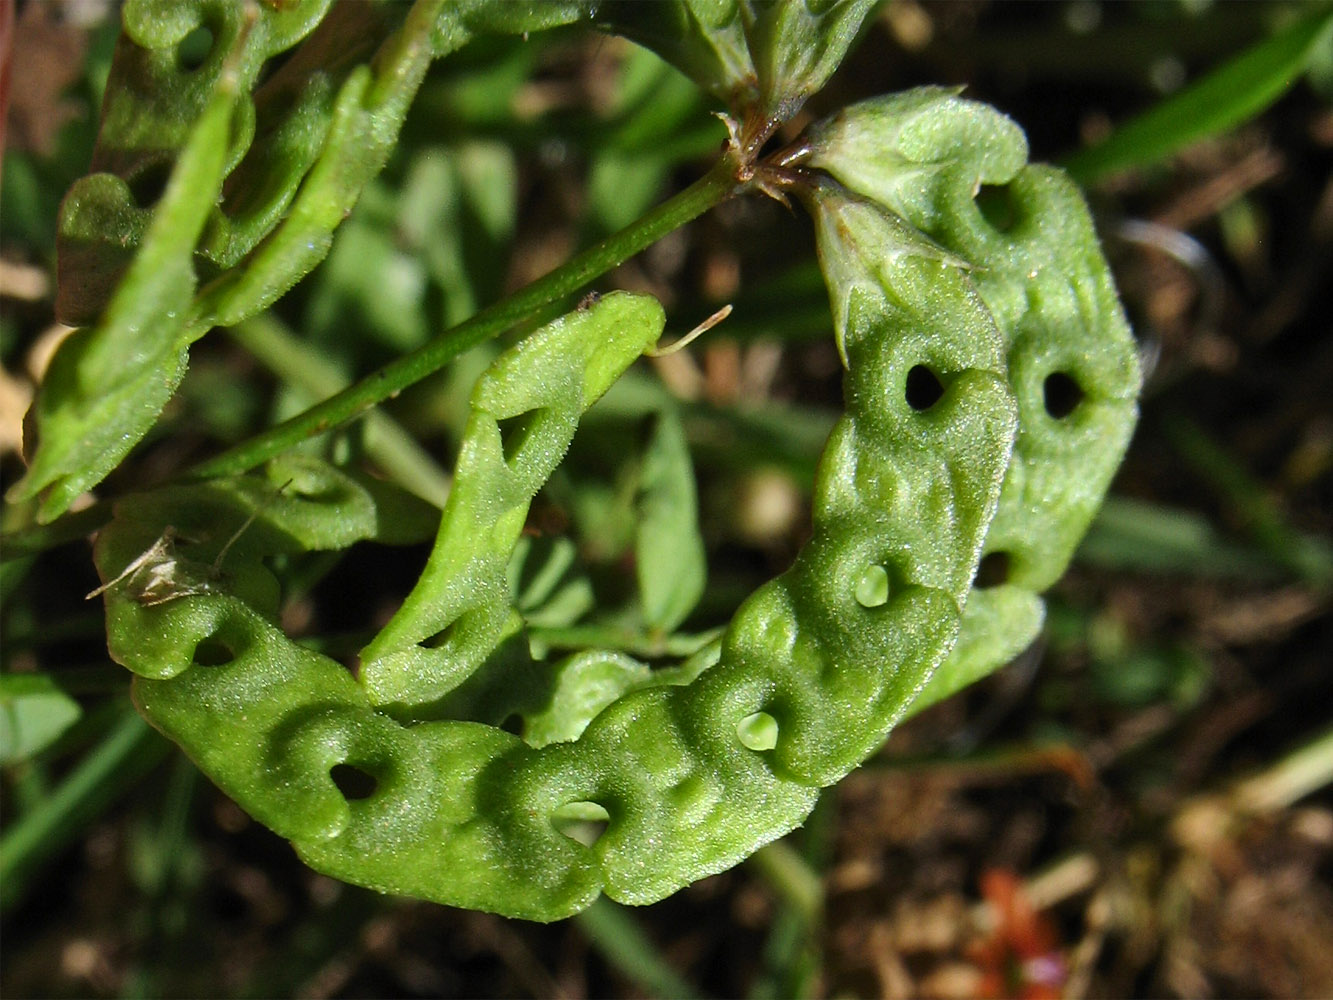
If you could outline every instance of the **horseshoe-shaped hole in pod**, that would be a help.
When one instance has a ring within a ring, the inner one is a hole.
[[[353,763],[345,762],[333,766],[329,773],[331,779],[344,799],[350,802],[367,799],[373,795],[379,786],[379,779],[363,767]]]
[[[130,176],[126,178],[126,184],[136,204],[142,209],[150,209],[160,200],[170,179],[174,165],[172,159],[160,158],[141,166]]]
[[[191,658],[193,664],[198,666],[211,667],[224,666],[232,662],[237,655],[231,645],[216,635],[211,635],[203,638],[196,645]]]
[[[440,630],[433,635],[421,641],[420,645],[425,648],[434,649],[442,649],[452,641],[459,626],[461,616],[446,624],[444,628]]]
[[[547,411],[543,406],[506,418],[496,418],[505,461],[511,468],[515,466],[528,439],[541,422]]]
[[[1047,413],[1056,420],[1061,420],[1073,414],[1085,397],[1084,389],[1072,375],[1064,371],[1055,371],[1046,376],[1043,382],[1043,404]]]
[[[854,595],[858,604],[867,609],[877,608],[887,604],[892,589],[888,570],[883,565],[873,564],[866,568],[857,581],[854,590]]]
[[[1010,232],[1020,219],[1020,212],[1009,184],[981,184],[975,196],[975,200],[978,210],[989,225],[998,232]]]
[[[974,577],[973,586],[977,589],[989,589],[1003,585],[1009,581],[1012,571],[1012,559],[1009,552],[1004,551],[995,551],[985,554],[980,560]]]
[[[279,52],[270,53],[268,57],[264,62],[259,78],[261,84],[273,78],[287,63],[292,61],[300,50],[300,45],[296,45]]]
[[[752,751],[761,752],[774,749],[778,743],[779,725],[775,717],[767,712],[761,711],[746,716],[737,723],[736,731],[741,743]]]
[[[193,72],[199,69],[208,59],[215,45],[215,33],[206,25],[201,24],[185,35],[176,45],[176,64],[183,72]]]
[[[557,832],[587,847],[592,847],[606,831],[610,822],[610,813],[600,804],[590,801],[574,801],[559,807],[551,813],[551,823]]]
[[[905,383],[905,400],[912,409],[921,412],[927,410],[942,398],[945,390],[944,384],[936,373],[926,365],[918,363],[908,371]]]

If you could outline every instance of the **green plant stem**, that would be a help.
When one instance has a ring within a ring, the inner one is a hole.
[[[270,313],[263,313],[227,330],[231,338],[282,379],[317,398],[332,396],[347,386],[345,378],[322,354],[295,336],[288,327]],[[401,425],[386,413],[375,411],[366,415],[365,451],[395,482],[438,507],[443,507],[450,488],[450,477]]]
[[[486,308],[417,349],[383,367],[321,403],[193,468],[188,475],[195,478],[240,474],[256,466],[308,438],[342,425],[438,370],[456,356],[534,316],[543,309],[580,290],[585,285],[740,190],[734,158],[726,154],[708,174],[631,225],[573,257],[570,261],[514,294]]]
[[[190,807],[202,776],[188,758],[179,755],[173,763],[157,820],[147,831],[140,848],[138,882],[144,898],[131,919],[143,944],[139,961],[133,963],[121,991],[122,1000],[157,997],[164,994],[159,978],[164,968],[161,956],[181,954],[188,931],[183,915],[187,905],[188,871],[196,849],[189,838]]]
[[[749,864],[760,872],[766,884],[809,925],[818,925],[822,919],[824,898],[822,879],[807,860],[785,840],[777,840],[759,849],[749,860]]]
[[[823,963],[821,939],[824,922],[824,872],[828,865],[832,835],[836,822],[836,791],[826,788],[799,835],[768,844],[749,859],[749,868],[758,873],[778,900],[762,954],[762,966],[748,993],[749,1000],[815,997]]]
[[[442,368],[456,356],[534,316],[630,258],[659,239],[744,189],[736,178],[737,163],[729,152],[703,177],[632,224],[582,252],[552,272],[443,333],[419,349],[401,357],[313,407],[192,468],[186,475],[195,479],[243,473],[308,438],[338,427]],[[15,530],[0,536],[0,558],[10,560],[84,537],[104,525],[111,517],[111,503],[104,499],[79,512],[65,515],[49,523]]]
[[[677,633],[669,635],[654,635],[607,625],[592,624],[557,627],[543,626],[530,626],[528,630],[530,638],[553,649],[582,649],[592,647],[611,649],[646,658],[665,657],[687,657],[697,652],[720,635],[723,630],[718,628],[699,633]]]
[[[908,771],[914,774],[934,773],[954,775],[961,781],[981,781],[1010,778],[1014,776],[1055,772],[1065,775],[1084,785],[1092,780],[1092,766],[1086,755],[1074,746],[1061,743],[1042,745],[1020,742],[995,746],[961,755],[935,753],[894,756],[882,754],[871,759],[863,766],[866,771]]]

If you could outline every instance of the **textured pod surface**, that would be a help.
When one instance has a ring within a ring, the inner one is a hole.
[[[1058,169],[1027,163],[1027,142],[1017,125],[990,106],[958,97],[955,90],[929,87],[863,102],[812,128],[810,164],[828,171],[850,191],[883,208],[968,266],[976,287],[1003,336],[1010,383],[1019,405],[1020,427],[999,506],[984,545],[991,573],[969,597],[962,644],[919,707],[939,699],[1013,657],[1036,636],[1044,613],[1038,593],[1059,579],[1096,511],[1127,446],[1136,420],[1140,379],[1136,349],[1080,192]]]
[[[649,297],[615,292],[556,321],[500,357],[476,383],[455,477],[429,563],[397,614],[362,651],[361,679],[376,703],[396,703],[400,710],[438,700],[477,669],[506,633],[518,627],[506,578],[507,565],[525,523],[530,502],[565,454],[581,415],[640,354],[658,340],[665,322],[661,306]]]
[[[349,503],[332,489],[285,492],[260,509],[253,485],[191,487],[195,523],[174,525],[179,534],[260,513],[226,556],[227,577],[148,606],[134,574],[107,592],[114,654],[141,675],[134,691],[138,705],[254,816],[291,839],[309,863],[330,874],[376,888],[540,919],[573,913],[602,891],[627,902],[648,902],[733,863],[802,821],[821,786],[837,779],[876,747],[957,637],[960,607],[999,489],[1016,424],[1012,399],[1004,387],[999,336],[962,270],[931,257],[906,254],[875,272],[879,294],[857,295],[849,337],[848,409],[821,464],[813,540],[791,571],[756,593],[738,612],[715,660],[655,679],[628,662],[571,661],[556,680],[555,694],[587,707],[552,709],[562,726],[532,744],[472,720],[403,724],[382,713],[342,665],[287,641],[271,620],[277,597],[258,552],[338,545],[376,530],[375,502],[334,535],[318,516],[320,502]],[[554,464],[579,413],[660,330],[659,307],[628,296],[611,296],[543,330],[497,360],[477,385],[471,426],[480,459],[465,444],[457,481],[481,468],[513,481],[507,503],[473,505],[465,492],[443,519],[440,537],[453,541],[456,519],[489,544],[496,558],[450,570],[492,600],[484,581],[516,541],[521,508]],[[141,502],[121,514],[99,541],[99,568],[110,581],[153,545],[154,529],[187,498],[163,494],[160,510]],[[907,373],[926,358],[953,384],[935,406],[919,411],[906,397]],[[609,818],[606,832],[590,847],[563,835],[555,821],[578,804],[594,804]],[[438,674],[399,670],[387,659],[376,670],[417,704],[439,697]],[[348,800],[333,779],[340,766],[369,775],[374,792]],[[499,421],[531,411],[543,415],[517,427],[507,457]],[[922,510],[944,525],[943,539],[923,546]],[[903,304],[926,287],[948,316]],[[190,580],[203,577],[215,540],[192,554]],[[425,624],[403,634],[437,626],[449,602],[422,605]],[[866,594],[861,580],[879,571],[888,587]],[[770,722],[763,744],[748,736],[758,716]],[[587,336],[602,328],[622,331],[620,338]],[[146,633],[170,638],[144,648]]]
[[[532,499],[567,449],[583,412],[661,333],[662,308],[644,295],[610,294],[541,329],[496,359],[476,383],[450,495],[426,571],[395,617],[361,652],[360,674],[287,638],[277,626],[278,588],[263,559],[277,553],[344,547],[360,539],[407,540],[425,533],[416,517],[394,538],[393,493],[324,466],[297,463],[256,477],[169,488],[122,505],[97,543],[114,656],[134,671],[137,705],[253,816],[292,840],[305,861],[328,874],[378,889],[535,919],[556,919],[585,907],[599,894],[644,904],[730,865],[801,823],[819,793],[873,753],[903,714],[993,669],[1029,639],[1041,620],[1037,591],[1060,571],[1117,461],[1132,422],[1137,376],[1127,332],[1081,199],[1056,172],[1028,166],[1021,133],[992,111],[932,90],[889,99],[859,126],[855,114],[815,131],[813,164],[830,172],[802,190],[813,215],[845,371],[845,413],[833,428],[816,474],[811,538],[789,570],[745,600],[719,641],[678,667],[653,670],[622,655],[589,651],[549,665],[534,661],[522,642],[509,565]],[[661,433],[645,488],[682,496],[661,463],[681,465],[680,445]],[[975,203],[984,185],[1004,184],[1018,218],[999,224]],[[1001,587],[974,587],[986,552],[1005,552],[1011,571]],[[1081,394],[1067,413],[1050,406],[1049,383],[1060,372]],[[838,174],[839,162],[886,152],[868,179]],[[667,621],[689,602],[650,609]],[[572,836],[570,823],[592,823],[594,836]],[[497,726],[515,716],[523,738]]]

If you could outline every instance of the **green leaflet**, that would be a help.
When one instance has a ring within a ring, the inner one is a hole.
[[[599,22],[651,49],[678,68],[716,98],[735,108],[751,103],[758,97],[757,79],[746,39],[745,26],[748,5],[742,0],[671,0],[667,2],[646,4],[628,0],[610,0],[598,8],[596,15]]]
[[[526,6],[483,0],[466,4],[426,0],[413,4],[373,1],[333,4],[328,0],[242,4],[233,0],[131,0],[123,10],[124,32],[117,48],[90,177],[76,185],[61,236],[60,313],[70,324],[94,321],[139,242],[137,230],[151,211],[152,186],[169,171],[215,91],[226,81],[237,98],[237,119],[228,147],[224,186],[197,190],[210,212],[208,230],[197,250],[210,263],[224,269],[236,266],[276,228],[296,202],[311,206],[296,214],[306,228],[315,203],[329,205],[323,215],[347,209],[366,180],[378,172],[394,142],[404,112],[429,61],[464,44],[474,31],[523,32],[569,22],[584,16],[585,3],[539,3]],[[204,31],[207,54],[197,62],[182,63],[186,38]],[[296,194],[319,162],[327,175],[316,194]],[[289,285],[318,260],[295,267],[283,260],[277,270]],[[124,180],[126,187],[110,193],[94,189],[104,174]],[[267,61],[294,47],[290,57],[260,83]],[[339,127],[339,116],[354,118],[340,126],[354,135],[330,143],[330,132]],[[352,82],[371,63],[372,84]],[[304,231],[318,243],[319,229]],[[355,113],[347,104],[357,94]]]
[[[684,432],[678,415],[672,410],[663,410],[655,420],[640,475],[635,548],[636,571],[645,625],[667,633],[677,627],[693,609],[704,589],[707,571],[703,540],[699,533],[694,476]]]
[[[108,293],[111,297],[97,325],[69,339],[58,353],[35,405],[40,435],[29,473],[12,494],[22,498],[47,490],[38,517],[48,521],[109,472],[150,427],[184,373],[187,345],[221,318],[233,323],[243,317],[233,293],[228,314],[216,317],[217,289],[195,300],[196,268],[192,256],[207,222],[215,246],[221,222],[217,207],[224,178],[237,164],[252,138],[256,118],[248,92],[267,57],[294,44],[314,26],[328,4],[315,1],[297,6],[131,3],[123,10],[124,30],[114,63],[92,175],[75,184],[62,209],[60,311],[71,322],[85,322],[98,314]],[[213,35],[210,53],[200,66],[188,69],[178,65],[175,46],[200,24]],[[262,235],[261,215],[272,225],[287,198],[279,193],[273,207],[236,218],[237,231],[249,226],[251,244]],[[134,190],[165,174],[170,178],[153,212],[133,206]],[[301,178],[299,168],[278,182],[290,193]],[[277,279],[269,271],[266,286],[284,290],[294,278]],[[283,265],[307,268],[318,260],[292,256]],[[305,243],[317,250],[321,244],[305,219]],[[314,154],[323,138],[315,135],[306,152]],[[309,197],[329,196],[316,185]],[[325,217],[329,229],[342,220]]]
[[[7,674],[0,675],[0,764],[12,764],[26,759],[46,748],[80,717],[82,710],[78,703],[61,689],[50,676],[42,674]]]
[[[143,246],[120,283],[98,325],[69,337],[55,355],[35,406],[39,442],[25,477],[11,490],[10,499],[26,499],[46,490],[39,513],[45,521],[63,512],[76,497],[111,471],[154,421],[184,373],[187,318],[195,285],[189,256],[207,217],[208,204],[198,193],[214,190],[220,181],[235,92],[230,85],[222,86],[194,129],[144,237]],[[82,187],[128,194],[123,182],[109,175],[93,175]],[[78,195],[66,201],[65,214],[79,214]]]
[[[153,204],[158,186],[167,179],[197,129],[200,118],[221,90],[230,95],[237,123],[223,139],[226,150],[222,173],[211,183],[194,185],[188,190],[198,212],[210,213],[218,196],[220,179],[236,167],[255,133],[256,113],[249,95],[266,60],[293,45],[310,32],[328,8],[330,0],[278,5],[242,4],[219,0],[179,3],[168,0],[130,0],[122,10],[123,30],[116,49],[90,175],[74,185],[62,211],[57,312],[65,322],[77,325],[95,322],[138,248],[144,220],[163,211]],[[208,47],[201,60],[183,63],[186,38],[196,36]],[[189,256],[184,254],[175,266],[188,267]],[[193,245],[199,233],[182,234]]]
[[[276,300],[329,253],[332,232],[352,208],[364,184],[382,168],[430,60],[464,44],[474,32],[535,30],[595,16],[617,30],[643,30],[660,41],[673,35],[652,32],[659,12],[709,29],[689,34],[679,55],[712,85],[731,91],[754,78],[764,121],[790,114],[826,79],[849,46],[868,8],[868,0],[847,0],[818,10],[803,3],[662,5],[599,6],[585,0],[527,4],[419,0],[407,12],[400,3],[348,3],[329,9],[327,0],[277,4],[201,0],[188,4],[141,0],[126,5],[91,175],[76,184],[63,206],[58,311],[67,322],[98,325],[62,350],[35,406],[40,433],[30,472],[10,496],[17,500],[44,493],[38,519],[49,522],[110,472],[149,429],[184,374],[187,346],[213,326],[239,324]],[[748,63],[699,66],[692,52],[722,24],[743,27]],[[268,59],[300,43],[292,57],[251,94]],[[207,51],[198,65],[183,62],[192,35],[204,31]],[[134,365],[114,368],[105,359],[121,357],[129,338]],[[157,183],[169,176],[162,202],[150,209]],[[149,318],[115,316],[138,304]],[[194,299],[198,272],[208,280]]]
[[[875,5],[877,0],[804,0],[789,2],[755,3],[759,12],[750,25],[749,39],[760,86],[763,111],[767,117],[782,120],[790,118],[810,96],[820,90],[842,60]]]

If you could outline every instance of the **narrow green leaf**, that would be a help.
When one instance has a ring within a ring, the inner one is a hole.
[[[1322,4],[1284,30],[1253,47],[1120,128],[1099,145],[1077,152],[1066,161],[1065,167],[1076,180],[1085,185],[1116,172],[1157,162],[1201,138],[1230,129],[1262,111],[1292,86],[1322,46],[1333,44],[1333,12]]]
[[[1216,442],[1199,426],[1189,418],[1173,417],[1165,425],[1167,437],[1188,465],[1209,483],[1243,521],[1254,540],[1276,560],[1314,587],[1327,588],[1333,585],[1333,549],[1326,540],[1303,535],[1293,527],[1266,491],[1237,458]]]
[[[570,625],[589,612],[597,602],[590,583],[578,562],[577,548],[569,538],[535,538],[523,536],[514,550],[507,572],[509,589],[514,598],[514,607],[519,611],[528,627],[562,627]]]
[[[1242,545],[1219,534],[1209,519],[1195,512],[1124,498],[1111,497],[1104,503],[1077,552],[1077,560],[1085,565],[1126,570],[1139,573],[1178,574],[1199,578],[1270,579],[1284,575],[1285,563],[1256,547]]]
[[[638,524],[635,544],[637,576],[645,623],[651,628],[671,631],[687,617],[703,593],[707,570],[703,541],[699,531],[694,473],[680,418],[673,409],[664,409],[655,421],[641,475]]]
[[[189,305],[196,281],[190,257],[222,180],[227,139],[236,100],[235,81],[223,80],[180,155],[139,251],[96,327],[65,340],[53,361],[35,407],[40,436],[28,474],[11,490],[11,499],[29,498],[46,490],[38,517],[43,523],[64,512],[76,497],[111,471],[149,427],[184,373]],[[85,192],[119,187],[129,197],[123,181],[101,173],[85,179],[66,200],[64,212],[77,216]]]

